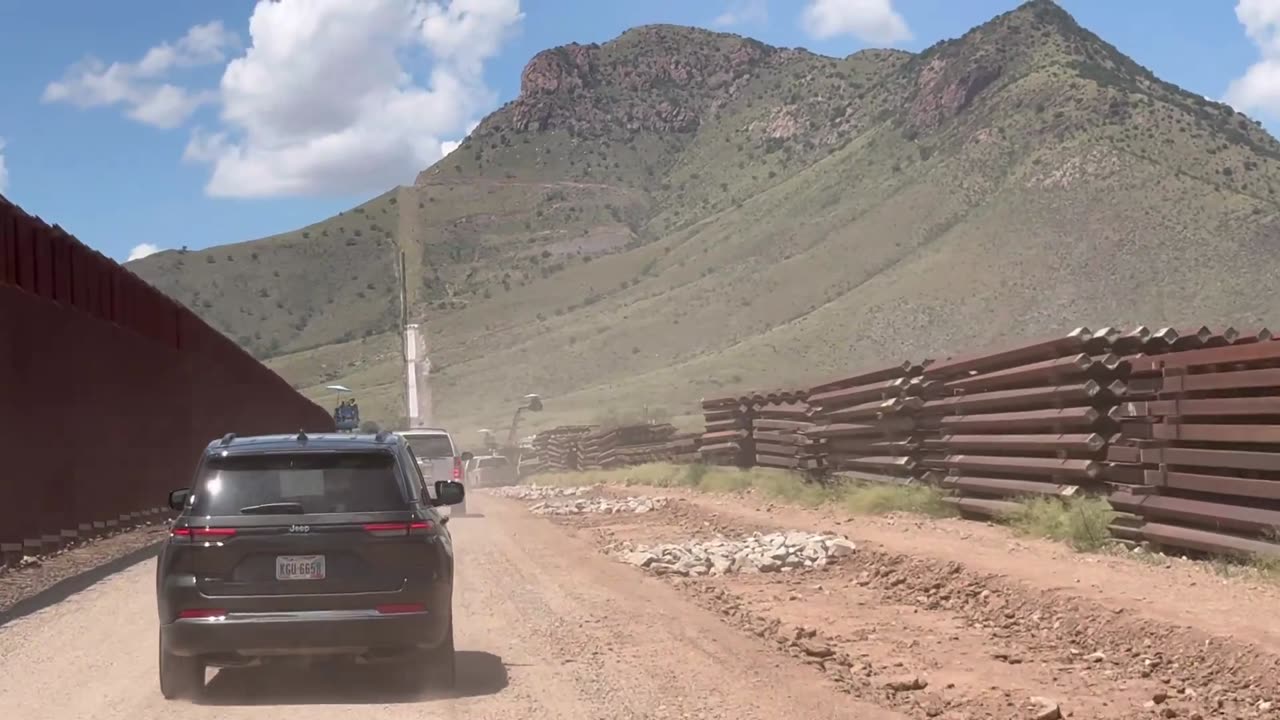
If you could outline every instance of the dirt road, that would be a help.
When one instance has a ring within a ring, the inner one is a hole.
[[[156,685],[153,562],[145,562],[41,611],[0,627],[0,714],[7,718],[153,718],[176,712],[191,718],[261,718],[299,710],[321,720],[372,710],[387,718],[671,718],[749,718],[972,720],[983,718],[1259,718],[1280,716],[1280,625],[1271,611],[1280,600],[1277,585],[1220,576],[1212,566],[1168,560],[1077,554],[1051,543],[1014,538],[1003,528],[906,516],[871,518],[777,504],[766,499],[636,487],[590,489],[547,505],[474,493],[469,515],[451,523],[459,550],[456,602],[460,688],[452,696],[405,696],[375,668],[327,667],[223,671],[210,678],[208,698],[198,705],[162,701]],[[804,538],[806,531],[841,536],[853,547],[833,564],[769,572],[683,575],[642,561],[649,547],[681,547],[779,535]]]
[[[222,671],[210,679],[208,699],[200,705],[162,700],[156,684],[156,625],[153,590],[154,562],[148,560],[58,604],[0,627],[0,707],[5,717],[38,720],[77,717],[138,720],[179,714],[185,718],[266,718],[301,709],[311,719],[354,717],[356,712],[374,710],[379,718],[474,718],[588,720],[615,718],[780,718],[881,720],[903,716],[853,699],[806,665],[775,651],[690,601],[679,589],[601,556],[590,539],[528,514],[517,503],[475,495],[470,509],[480,517],[457,518],[451,523],[459,553],[456,599],[460,688],[453,697],[404,697],[370,668],[255,669]]]
[[[1151,555],[1073,553],[1060,544],[1015,536],[1006,528],[958,520],[902,515],[879,518],[849,515],[836,507],[802,508],[755,495],[700,493],[677,489],[632,486],[588,489],[586,495],[544,501],[531,497],[530,510],[612,552],[623,562],[641,563],[657,547],[699,548],[710,559],[723,539],[810,532],[840,535],[856,544],[854,553],[823,569],[679,576],[679,551],[650,569],[730,625],[772,643],[781,654],[804,661],[852,696],[921,720],[1082,717],[1113,720],[1137,718],[1247,718],[1280,716],[1280,624],[1273,617],[1280,590],[1273,581],[1245,574],[1234,578],[1225,567]],[[616,511],[653,505],[647,512]]]

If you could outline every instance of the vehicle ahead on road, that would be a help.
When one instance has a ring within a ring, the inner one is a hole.
[[[448,688],[455,682],[452,607],[454,560],[451,536],[437,508],[465,500],[464,486],[447,476],[428,484],[408,443],[392,432],[373,435],[341,434],[238,437],[230,434],[210,444],[200,459],[193,487],[170,492],[169,505],[179,512],[157,560],[156,590],[160,628],[158,677],[165,698],[196,697],[204,690],[205,667],[250,665],[291,656],[349,656],[360,662],[397,661],[412,682],[431,678]]]
[[[483,455],[474,457],[466,463],[465,476],[467,486],[472,488],[509,486],[517,484],[516,467],[508,458],[502,455]]]
[[[445,429],[435,428],[417,428],[398,432],[409,444],[417,458],[418,465],[429,484],[435,481],[448,480],[461,483],[466,481],[463,466],[471,457],[471,453],[460,453],[450,434]],[[465,515],[467,510],[465,499],[450,511],[454,514]]]

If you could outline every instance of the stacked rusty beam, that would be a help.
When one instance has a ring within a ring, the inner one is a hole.
[[[823,469],[823,459],[817,442],[803,433],[812,428],[811,408],[807,401],[808,390],[795,390],[755,395],[751,398],[752,416],[752,438],[754,446],[754,459],[757,466],[789,469],[805,472],[817,472]]]
[[[600,462],[600,467],[607,468],[625,467],[657,462],[667,462],[672,460],[665,441],[653,443],[619,447],[613,450],[612,455],[604,458]]]
[[[1112,344],[1112,351],[1121,357],[1126,373],[1126,386],[1115,415],[1122,432],[1111,436],[1104,473],[1106,480],[1114,486],[1144,485],[1143,472],[1137,440],[1141,432],[1123,432],[1143,423],[1140,418],[1126,417],[1129,404],[1155,400],[1159,380],[1152,377],[1130,377],[1128,371],[1133,362],[1173,352],[1251,342],[1261,339],[1271,339],[1269,331],[1264,330],[1251,336],[1242,335],[1232,327],[1217,332],[1205,327],[1176,330],[1168,327],[1155,330],[1140,326],[1117,337]],[[1142,540],[1140,529],[1143,521],[1140,516],[1124,512],[1118,512],[1109,529],[1114,536],[1137,541]]]
[[[899,482],[910,481],[917,462],[916,425],[912,414],[923,404],[918,393],[919,377],[925,365],[906,363],[864,372],[811,388],[808,394],[812,426],[801,432],[812,444],[810,451],[820,458],[824,471],[840,476]]]
[[[701,405],[704,417],[705,429],[699,440],[698,452],[701,462],[711,465],[737,466],[743,468],[751,467],[754,463],[754,442],[752,438],[752,414],[751,393],[743,396],[724,397],[702,400]]]
[[[574,425],[572,426],[562,426],[538,433],[533,440],[533,447],[537,458],[539,470],[554,472],[576,471],[582,469],[580,441],[583,436],[594,430],[596,426],[584,425]]]
[[[667,442],[676,431],[675,426],[665,424],[642,424],[600,429],[581,437],[580,442],[583,468],[610,468],[669,460]]]
[[[1275,529],[1280,528],[1280,346],[1266,330],[1243,335],[1230,329],[1215,333],[1196,333],[1206,340],[1152,353],[1131,360],[1131,385],[1144,395],[1128,397],[1120,409],[1125,452],[1113,454],[1113,507],[1139,516],[1143,522],[1134,530],[1142,539],[1164,546],[1213,554],[1244,556],[1261,555],[1280,556]]]
[[[923,371],[921,384],[925,401],[917,415],[923,444],[922,479],[955,491],[949,500],[964,513],[995,517],[1016,509],[1016,500],[1039,496],[1072,496],[1088,489],[1101,489],[1108,442],[1116,427],[1114,417],[1119,396],[1125,392],[1125,362],[1110,350],[1122,333],[1109,329],[1096,332],[1080,327],[1070,333],[993,352],[953,357],[929,364]]]
[[[702,433],[680,433],[672,436],[666,441],[666,452],[668,460],[675,463],[690,464],[700,462],[701,458],[698,451]]]

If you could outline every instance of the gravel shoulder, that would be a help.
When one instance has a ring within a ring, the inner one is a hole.
[[[1031,590],[1090,600],[1118,613],[1191,628],[1222,638],[1247,638],[1265,651],[1280,654],[1280,618],[1274,610],[1280,602],[1280,585],[1238,574],[1223,574],[1220,565],[1156,555],[1114,555],[1078,553],[1059,543],[1020,537],[1004,527],[958,519],[933,519],[902,515],[890,517],[852,516],[831,508],[807,509],[778,503],[748,495],[713,495],[686,490],[636,487],[621,490],[609,489],[607,494],[657,496],[681,499],[716,523],[761,528],[781,527],[835,531],[883,552],[943,563],[960,563],[970,571],[1019,583]]]
[[[155,684],[156,640],[152,562],[143,562],[57,604],[0,627],[0,704],[6,716],[34,720],[87,717],[103,720],[180,715],[189,718],[256,718],[295,710],[319,720],[372,711],[385,718],[455,718],[602,720],[617,718],[769,719],[792,716],[815,720],[888,720],[906,715],[852,698],[801,662],[783,655],[723,621],[714,608],[699,607],[680,589],[598,553],[595,536],[530,515],[520,502],[475,495],[469,516],[451,521],[458,557],[456,600],[460,690],[452,697],[400,695],[377,670],[352,668],[256,669],[218,672],[210,681],[207,703],[165,703]]]
[[[0,568],[0,624],[9,621],[13,616],[23,614],[47,601],[56,601],[62,597],[47,597],[63,588],[69,591],[97,580],[99,574],[111,571],[115,563],[127,560],[163,540],[168,526],[163,523],[136,526],[137,527],[105,537],[88,540],[51,555],[27,558],[21,567],[5,569]]]
[[[777,505],[751,497],[703,494],[681,490],[629,487],[597,489],[573,499],[584,511],[544,513],[550,522],[594,538],[598,547],[638,573],[656,575],[744,633],[805,664],[852,697],[919,718],[1012,718],[1271,717],[1280,693],[1280,655],[1276,654],[1275,586],[1219,576],[1205,563],[1078,554],[1056,544],[1017,538],[1004,528],[959,521],[910,518],[854,518],[834,512]],[[795,536],[803,546],[807,532],[850,539],[857,549],[824,567],[718,573],[675,572],[692,545],[694,554],[718,552],[716,538],[741,539],[774,532]],[[655,552],[659,564],[643,561],[636,548]],[[662,509],[636,513],[660,497]]]

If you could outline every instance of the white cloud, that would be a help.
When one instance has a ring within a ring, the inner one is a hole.
[[[221,82],[223,128],[212,132],[197,128],[183,157],[213,165],[206,191],[213,196],[261,196],[360,192],[402,182],[442,156],[444,140],[497,101],[483,80],[483,64],[497,54],[524,18],[519,0],[291,0],[285,2],[259,1],[249,22],[251,43],[244,55],[229,62]],[[404,65],[417,52],[433,60],[425,81],[417,81]]]
[[[718,16],[712,21],[715,26],[727,27],[748,24],[762,24],[768,21],[768,8],[766,0],[733,0],[723,13]]]
[[[803,11],[801,21],[805,30],[816,39],[824,40],[843,35],[850,35],[865,42],[891,44],[910,39],[912,35],[903,16],[894,10],[891,0],[810,0]]]
[[[440,145],[441,157],[447,156],[459,147],[466,140],[465,135],[462,139],[442,141]],[[478,127],[479,121],[474,121],[466,128],[466,135],[468,136]]]
[[[160,247],[154,244],[148,243],[143,243],[134,247],[130,252],[127,258],[126,262],[141,259],[161,251]]]
[[[69,68],[61,80],[51,83],[44,89],[43,102],[66,102],[82,109],[118,105],[124,107],[127,115],[140,122],[162,128],[173,128],[182,124],[202,105],[214,102],[218,96],[212,91],[189,90],[164,81],[173,71],[218,63],[226,59],[227,52],[238,45],[238,38],[218,21],[192,27],[176,44],[164,43],[147,51],[141,59],[134,63],[114,62],[109,65],[94,57],[87,57]]]
[[[464,72],[477,74],[482,71],[484,62],[498,54],[504,43],[523,19],[519,0],[450,0],[447,6],[439,2],[428,2],[418,7],[417,12],[421,22],[421,38],[437,58],[458,64]]]
[[[0,193],[7,193],[9,177],[3,152],[6,146],[5,140],[0,137]]]
[[[1259,110],[1274,115],[1280,115],[1280,0],[1238,0],[1235,11],[1238,20],[1244,27],[1246,34],[1259,50],[1260,56],[1257,62],[1250,66],[1241,77],[1235,79],[1229,84],[1225,97],[1226,102],[1242,112]]]

